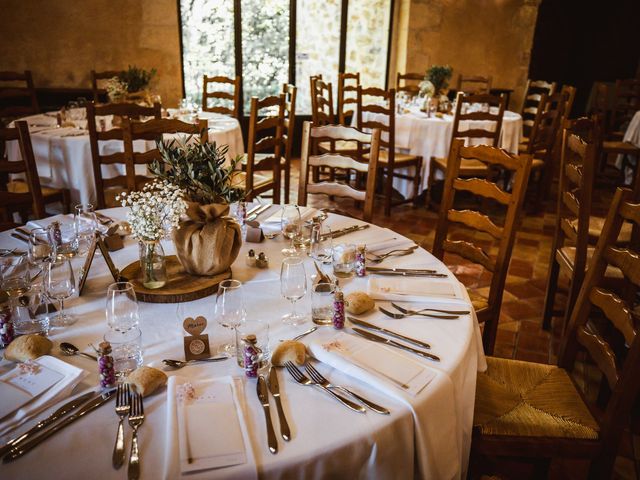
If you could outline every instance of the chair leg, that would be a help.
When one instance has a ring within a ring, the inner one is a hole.
[[[432,189],[434,181],[435,169],[435,163],[432,158],[429,167],[429,171],[427,181],[427,190],[425,198],[425,201],[427,209],[431,209],[432,199]]]
[[[385,216],[390,216],[391,212],[392,197],[393,181],[393,172],[388,166],[386,169],[387,178],[385,180],[386,184],[385,185],[385,203],[384,212]]]
[[[485,355],[492,355],[494,351],[495,343],[496,339],[499,320],[499,314],[500,310],[495,308],[491,313],[485,316],[484,328],[483,329],[483,346]]]
[[[70,213],[70,205],[71,201],[70,196],[70,192],[65,189],[61,191],[63,192],[62,193],[63,213],[68,214]]]
[[[284,170],[284,203],[289,205],[290,201],[290,175],[291,169],[290,160],[286,160]]]
[[[551,321],[553,313],[559,273],[559,265],[554,259],[555,249],[552,252],[552,256],[549,268],[543,311],[543,329],[549,331],[551,326]]]

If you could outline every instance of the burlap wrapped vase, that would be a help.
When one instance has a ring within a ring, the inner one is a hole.
[[[242,242],[241,228],[238,223],[228,216],[230,206],[221,204],[213,204],[203,205],[189,201],[186,214],[189,220],[180,223],[180,228],[174,231],[173,238],[178,259],[186,271],[193,275],[213,276],[227,271],[238,255]]]

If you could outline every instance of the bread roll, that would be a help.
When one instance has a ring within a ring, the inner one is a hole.
[[[353,292],[349,294],[345,297],[345,308],[347,312],[353,314],[357,315],[362,314],[374,308],[375,304],[374,300],[370,296],[364,292],[358,292]]]
[[[275,366],[285,366],[286,361],[290,361],[299,366],[304,364],[306,360],[306,349],[303,343],[296,341],[287,340],[280,343],[273,353],[271,359],[271,363]]]
[[[159,388],[167,384],[167,375],[160,370],[151,367],[141,366],[129,374],[126,380],[126,383],[130,384],[136,392],[145,397],[151,394]]]
[[[5,359],[15,362],[24,362],[35,359],[47,354],[51,351],[53,344],[49,339],[43,336],[35,334],[29,334],[20,336],[14,339],[7,347],[4,354]]]

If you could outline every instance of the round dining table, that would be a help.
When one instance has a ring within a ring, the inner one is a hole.
[[[444,264],[420,247],[409,255],[385,259],[378,267],[431,268],[447,275],[437,281],[447,283],[456,293],[456,298],[439,302],[471,312],[452,320],[412,316],[401,319],[390,318],[377,309],[357,317],[370,323],[430,343],[430,352],[442,359],[438,363],[392,347],[369,342],[354,334],[350,321],[342,331],[326,325],[300,339],[320,360],[328,356],[328,346],[346,339],[383,349],[379,362],[385,363],[387,354],[398,360],[409,361],[427,380],[421,389],[411,392],[390,379],[344,362],[313,362],[318,370],[335,384],[347,386],[366,398],[391,410],[388,416],[368,410],[364,414],[349,410],[322,391],[296,383],[284,368],[278,370],[282,403],[292,434],[289,442],[280,437],[273,399],[270,406],[279,448],[276,455],[269,451],[263,408],[256,394],[256,379],[246,377],[234,358],[214,363],[199,363],[165,373],[192,382],[210,379],[231,379],[235,384],[235,396],[245,434],[247,460],[244,464],[181,475],[174,409],[165,388],[144,399],[145,421],[138,431],[142,479],[179,478],[411,478],[456,479],[465,477],[470,448],[477,371],[486,369],[478,323],[465,290]],[[68,479],[118,479],[126,477],[126,465],[118,471],[112,467],[112,452],[118,423],[113,399],[1,469],[3,478],[22,479],[42,478],[53,475]],[[258,243],[244,243],[232,268],[232,276],[243,284],[247,320],[260,320],[268,324],[270,350],[313,326],[310,319],[298,326],[285,325],[281,317],[291,309],[291,303],[281,296],[280,271],[286,239],[281,236]],[[163,369],[161,359],[184,359],[182,319],[201,315],[208,319],[207,329],[213,354],[233,333],[217,324],[214,312],[215,296],[211,296],[181,304],[139,303],[144,364]],[[92,352],[90,344],[96,345],[107,331],[105,316],[106,290],[113,280],[102,257],[95,256],[82,296],[65,301],[65,309],[79,320],[72,326],[50,330],[49,338],[55,343],[51,355],[89,372],[74,392],[97,388],[98,376],[96,363],[80,356],[61,356],[59,342],[70,342],[86,352]],[[374,224],[365,229],[334,239],[333,243],[365,243],[382,238],[407,239]],[[124,248],[110,254],[119,270],[138,259],[137,241],[126,236]],[[346,293],[370,290],[372,280],[381,277],[369,274],[340,280],[340,288]],[[229,432],[217,427],[223,419],[206,417],[199,419],[208,438],[224,439]],[[326,221],[333,230],[366,223],[330,213]],[[249,249],[265,253],[270,266],[263,269],[249,266],[246,260]],[[0,233],[0,247],[25,249],[25,245],[10,236],[9,231]],[[105,209],[101,213],[117,221],[126,219],[126,208]],[[54,406],[2,439],[17,435],[54,410]],[[315,269],[312,258],[303,255],[309,288]],[[297,311],[311,313],[309,293],[298,302]],[[257,220],[262,221],[279,213],[280,206],[272,206]],[[71,217],[57,216],[36,222],[42,227],[54,220],[70,221]],[[378,300],[376,306],[393,310],[388,301]],[[165,245],[166,254],[174,254],[173,244],[168,240]],[[130,446],[131,430],[126,425],[126,446]],[[84,259],[72,259],[77,273]],[[0,365],[5,372],[11,365],[4,359]],[[425,292],[424,304],[435,301]]]
[[[26,117],[21,119],[28,122],[36,164],[42,186],[54,188],[69,188],[71,196],[72,204],[87,203],[95,204],[97,198],[93,173],[92,157],[88,130],[86,128],[86,120],[80,120],[76,123],[84,128],[57,126],[57,112],[49,112]],[[233,158],[244,153],[242,132],[238,120],[228,116],[210,112],[199,112],[199,118],[207,119],[209,124],[208,138],[211,143],[215,142],[219,145],[228,145],[227,158]],[[115,140],[99,142],[101,155],[123,151],[122,142]],[[119,165],[101,165],[103,178],[108,178],[124,174],[124,167]],[[7,146],[7,156],[10,161],[20,160],[18,141],[10,141]],[[134,150],[145,151],[155,147],[155,142],[139,140],[134,142]],[[137,166],[140,174],[146,174],[144,166]]]

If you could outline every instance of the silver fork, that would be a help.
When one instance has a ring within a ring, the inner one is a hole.
[[[378,405],[359,395],[345,387],[333,384],[317,371],[312,364],[307,362],[305,366],[306,371],[316,383],[320,384],[325,387],[330,389],[333,388],[341,390],[355,398],[361,402],[366,406],[377,413],[384,414],[390,414],[390,411],[384,407]]]
[[[129,416],[129,424],[133,431],[131,450],[128,467],[128,480],[137,480],[140,476],[140,459],[139,455],[137,431],[144,421],[144,414],[142,397],[139,393],[134,393],[131,402],[131,412]]]
[[[398,249],[392,250],[383,254],[379,255],[373,253],[369,253],[369,257],[373,256],[373,258],[366,259],[374,263],[380,263],[387,258],[391,256],[403,256],[408,255],[412,253],[418,248],[418,244],[413,246],[405,249]]]
[[[309,386],[315,386],[327,392],[337,400],[351,410],[361,413],[365,413],[366,411],[364,407],[335,393],[330,389],[320,384],[313,381],[307,377],[290,361],[285,363],[286,370],[291,374],[295,381],[302,385]]]
[[[115,411],[119,418],[116,440],[114,447],[112,458],[113,468],[118,469],[123,465],[125,457],[125,452],[124,429],[123,422],[126,416],[129,414],[131,406],[130,401],[130,389],[129,384],[122,384],[118,384],[116,396],[116,404]]]

